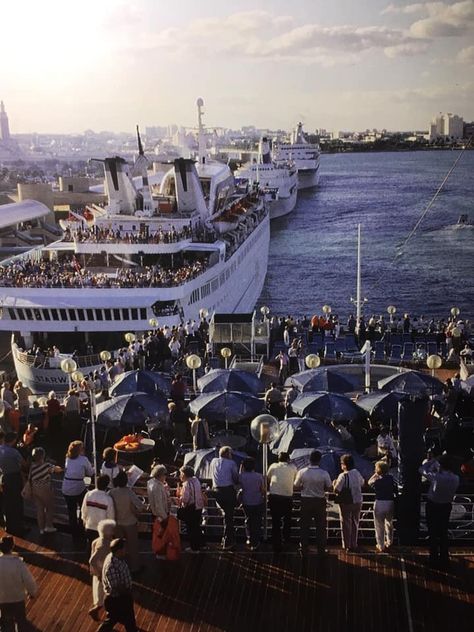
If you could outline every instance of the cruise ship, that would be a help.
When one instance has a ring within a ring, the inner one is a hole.
[[[245,165],[236,171],[235,175],[239,178],[248,179],[251,184],[257,184],[264,193],[269,207],[270,219],[274,219],[289,214],[294,208],[296,203],[298,187],[298,177],[296,167],[292,161],[281,161],[277,163],[272,160],[270,144],[267,138],[263,137],[260,142],[258,156],[255,162]]]
[[[79,369],[86,374],[100,367],[100,350],[124,347],[124,332],[145,332],[153,326],[172,326],[190,319],[198,320],[202,311],[227,313],[252,311],[261,292],[266,274],[270,233],[268,210],[262,193],[250,185],[239,186],[227,164],[206,162],[206,156],[200,152],[199,161],[181,158],[175,160],[158,188],[148,183],[145,157],[142,148],[133,170],[122,157],[103,159],[107,205],[88,205],[83,214],[75,214],[62,221],[63,238],[0,263],[1,330],[13,332],[12,353],[18,378],[35,392],[67,389],[67,378],[59,368],[60,360],[73,352]],[[27,353],[35,344],[44,349],[56,345],[61,353],[59,357],[44,360]],[[137,187],[132,177],[142,168],[141,188]]]
[[[274,157],[276,162],[294,161],[298,172],[298,189],[301,190],[311,188],[317,186],[319,181],[320,153],[320,149],[319,144],[314,144],[308,143],[304,135],[302,122],[300,122],[292,133],[289,142],[279,143],[275,144]]]

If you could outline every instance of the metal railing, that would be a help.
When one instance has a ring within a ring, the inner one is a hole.
[[[474,494],[456,494],[451,514],[449,530],[451,540],[460,545],[474,546]],[[208,491],[208,505],[203,511],[202,527],[206,538],[210,541],[218,541],[222,538],[224,524],[223,515],[212,493]],[[359,538],[363,543],[375,543],[375,535],[373,509],[375,497],[372,492],[363,493],[363,500],[359,525]],[[328,543],[336,544],[341,542],[341,532],[338,506],[334,503],[334,494],[329,494],[327,510]],[[55,524],[68,525],[66,505],[61,492],[62,478],[56,475],[53,479],[53,487],[55,495]],[[297,542],[299,534],[300,494],[294,493],[293,508],[291,527],[292,538]],[[139,532],[151,536],[153,517],[149,511],[145,509],[139,516]],[[242,507],[237,507],[235,513],[235,522],[236,532],[239,539],[245,540],[245,517]],[[425,516],[425,496],[422,496],[419,543],[423,544],[427,537],[427,532]],[[144,502],[144,508],[148,504],[146,488],[142,480],[133,489]],[[33,502],[25,502],[25,512],[28,517],[36,516]],[[176,479],[169,478],[171,494],[174,498],[176,491]],[[271,518],[269,510],[266,516],[268,534],[271,535]],[[394,535],[397,542],[397,523],[395,519],[394,524]],[[171,512],[176,513],[175,505]]]

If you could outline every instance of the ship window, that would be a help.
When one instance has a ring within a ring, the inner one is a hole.
[[[57,309],[51,309],[51,314],[52,318],[54,321],[58,321],[59,320],[59,316],[58,311]]]
[[[34,313],[35,320],[42,320],[42,310],[38,309],[36,309],[35,308]]]
[[[93,321],[95,320],[94,311],[93,309],[86,309],[87,320]]]
[[[131,320],[137,320],[138,318],[138,310],[136,308],[132,308],[131,311]]]
[[[67,311],[66,309],[61,309],[59,310],[60,316],[60,320],[64,320],[62,321],[68,320]]]
[[[84,321],[85,319],[85,313],[84,309],[78,309],[77,312],[78,318],[80,321]]]
[[[112,320],[112,310],[110,309],[104,309],[104,312],[105,320],[110,321]]]
[[[119,321],[121,320],[121,310],[119,309],[115,309],[113,310],[114,320]]]
[[[217,291],[217,290],[219,286],[219,282],[218,278],[216,278],[211,281],[211,291],[213,292]]]
[[[140,319],[145,320],[146,318],[146,308],[140,308]]]
[[[28,308],[25,309],[26,319],[31,320],[32,320],[33,316],[32,314],[32,310]]]
[[[8,308],[8,310],[9,316],[11,320],[17,320],[17,317],[16,310],[12,309],[13,308]]]
[[[74,321],[76,320],[76,316],[75,311],[76,310],[71,309],[67,310],[68,314],[68,317],[70,321]]]
[[[49,321],[51,320],[51,317],[49,309],[44,309],[43,312],[43,319]]]
[[[98,321],[102,321],[103,319],[103,313],[101,309],[97,309],[96,311],[95,309],[96,319]]]
[[[125,308],[121,311],[123,311],[123,319],[126,320],[130,320],[129,310],[126,308]]]

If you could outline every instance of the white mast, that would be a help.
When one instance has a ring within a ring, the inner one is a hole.
[[[198,98],[196,103],[198,110],[198,156],[200,164],[204,164],[206,159],[206,144],[205,131],[202,119],[204,102],[202,98]]]
[[[358,328],[361,316],[361,224],[358,224],[358,231],[357,254],[357,273],[356,296],[356,323]]]

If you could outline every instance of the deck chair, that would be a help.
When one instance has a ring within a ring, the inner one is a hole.
[[[403,346],[403,350],[402,354],[401,359],[404,362],[412,362],[413,360],[414,347],[414,343],[410,342],[405,342]]]
[[[385,347],[384,342],[381,340],[375,342],[374,350],[373,354],[373,358],[372,358],[374,362],[384,362],[385,360]]]
[[[337,359],[335,343],[333,342],[326,342],[324,348],[324,358],[333,360]]]
[[[396,365],[400,364],[401,360],[401,358],[402,346],[397,344],[392,344],[390,354],[389,361],[388,359],[389,364],[393,364]]]

